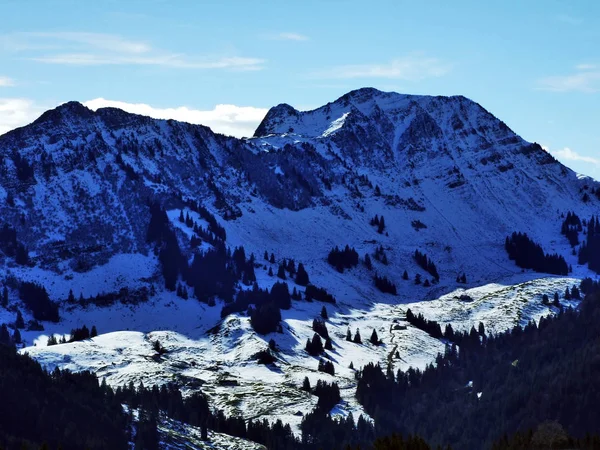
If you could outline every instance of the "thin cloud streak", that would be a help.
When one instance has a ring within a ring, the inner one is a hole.
[[[79,66],[128,65],[159,66],[180,69],[227,69],[241,71],[254,71],[263,69],[266,61],[260,58],[235,56],[197,57],[157,49],[145,42],[125,38],[118,35],[81,32],[26,32],[0,36],[0,45],[4,50],[22,54],[22,59],[48,64]]]
[[[48,56],[37,57],[28,59],[41,63],[80,66],[125,65],[136,65],[159,66],[174,68],[189,69],[229,69],[247,71],[251,71],[262,70],[265,60],[256,58],[229,57],[212,60],[190,60],[180,55],[131,56],[113,55],[99,55],[84,53],[76,53],[72,54],[59,54]]]
[[[559,159],[572,161],[576,161],[589,163],[600,167],[600,159],[589,156],[579,154],[566,146],[564,149],[552,151],[549,151],[552,155]]]
[[[282,32],[278,34],[271,36],[270,39],[275,40],[279,40],[300,41],[308,41],[309,37],[305,35],[299,33],[291,32]]]
[[[539,79],[537,82],[537,89],[556,92],[571,92],[594,93],[600,91],[600,71],[597,65],[590,64],[581,64],[575,67],[576,71],[567,75],[551,76]]]
[[[343,65],[312,73],[314,78],[335,79],[376,78],[392,79],[412,81],[417,81],[430,78],[442,77],[451,71],[451,64],[437,58],[420,55],[410,55],[402,58],[397,58],[385,63],[371,64],[365,64]]]

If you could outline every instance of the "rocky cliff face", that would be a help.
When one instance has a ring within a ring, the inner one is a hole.
[[[317,210],[332,216],[322,224],[335,224],[337,220],[352,221],[350,240],[365,240],[363,225],[374,213],[389,215],[393,229],[390,245],[418,246],[433,242],[463,241],[476,246],[498,239],[516,227],[544,236],[543,221],[581,202],[585,188],[594,182],[580,179],[536,144],[527,143],[486,110],[464,97],[436,97],[403,95],[366,88],[354,91],[314,111],[302,112],[284,104],[271,108],[252,139],[240,140],[216,134],[206,127],[142,117],[111,108],[92,111],[73,101],[47,112],[30,125],[0,137],[0,218],[14,229],[35,263],[56,269],[65,265],[82,272],[118,253],[147,253],[145,234],[149,220],[148,203],[157,200],[172,209],[181,207],[184,200],[199,201],[236,229],[253,230],[254,235],[293,234],[293,230],[282,230],[277,211]],[[258,225],[247,217],[259,207],[269,209],[272,223]],[[326,241],[334,241],[337,225],[321,230]],[[295,230],[310,226],[299,214]],[[426,225],[415,235],[414,222]]]

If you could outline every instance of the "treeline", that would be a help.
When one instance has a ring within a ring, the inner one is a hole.
[[[47,291],[42,285],[35,283],[23,281],[19,285],[19,297],[31,312],[36,320],[43,320],[47,321],[58,322],[59,319],[58,304],[51,300],[50,299]]]
[[[600,274],[600,221],[597,216],[592,218],[588,221],[587,226],[586,241],[581,246],[579,250],[578,259],[578,264],[588,264],[589,269],[599,274]]]
[[[72,329],[70,333],[70,337],[68,342],[64,336],[58,340],[53,333],[49,338],[47,344],[49,346],[59,344],[75,342],[82,341],[98,336],[97,326],[93,325],[90,330],[86,325],[81,326],[83,327]]]
[[[436,280],[434,281],[439,281],[440,276],[439,276],[436,265],[434,264],[432,260],[428,258],[426,254],[422,253],[418,250],[415,250],[414,257],[415,260],[420,267],[431,275]]]
[[[246,256],[244,248],[240,247],[233,250],[228,249],[221,238],[225,236],[225,229],[219,228],[215,218],[205,208],[197,207],[200,215],[211,224],[210,228],[214,237],[212,248],[204,252],[196,252],[190,265],[180,248],[176,235],[170,223],[165,210],[158,203],[151,203],[150,208],[151,216],[147,233],[147,242],[154,245],[160,261],[166,288],[174,292],[179,288],[180,296],[184,297],[188,294],[182,294],[182,289],[186,289],[184,285],[178,285],[178,278],[182,279],[188,287],[192,288],[194,295],[197,299],[210,305],[214,304],[214,299],[218,297],[224,299],[227,303],[233,301],[236,283],[241,280],[244,284],[250,285],[256,281],[254,266],[255,260],[254,255]]]
[[[568,275],[570,269],[563,256],[556,254],[546,254],[540,245],[531,240],[525,233],[521,233],[513,232],[511,236],[507,237],[505,241],[505,247],[510,259],[515,261],[516,265],[524,269],[532,269],[537,272],[541,272],[559,275]]]
[[[135,305],[146,302],[148,300],[151,293],[147,287],[144,286],[138,289],[121,288],[118,292],[104,293],[100,293],[94,296],[84,297],[81,293],[77,299],[71,289],[66,300],[69,304],[84,307],[91,305],[99,307],[108,307],[118,302],[125,305]]]
[[[0,229],[0,250],[8,257],[14,258],[16,263],[20,265],[29,265],[29,258],[27,249],[17,238],[17,234],[16,230],[5,223]]]
[[[476,329],[473,325],[469,331],[462,331],[454,330],[451,324],[447,324],[442,331],[441,325],[437,321],[427,319],[420,313],[416,315],[408,308],[406,314],[406,321],[416,328],[420,329],[436,339],[445,339],[454,346],[450,348],[453,351],[457,351],[456,347],[465,348],[477,347],[480,343],[486,339],[485,325],[481,321]]]
[[[0,411],[0,448],[8,449],[39,448],[43,445],[51,449],[78,450],[84,448],[92,450],[116,449],[128,449],[128,418],[123,411],[121,403],[105,385],[100,385],[96,377],[88,372],[74,373],[57,369],[48,374],[39,364],[27,356],[18,354],[13,348],[0,344],[0,396],[2,400]]]
[[[378,433],[389,435],[395,432],[420,435],[434,445],[451,445],[456,448],[489,448],[493,442],[504,434],[532,428],[548,420],[557,420],[573,437],[582,438],[588,433],[596,431],[600,418],[600,411],[595,406],[600,400],[600,390],[594,388],[600,369],[593,355],[600,353],[600,341],[591,337],[600,334],[600,284],[587,279],[580,288],[586,295],[578,311],[564,308],[555,317],[541,318],[539,323],[531,322],[523,328],[518,326],[504,333],[492,336],[472,330],[471,334],[477,334],[476,338],[462,344],[459,352],[455,345],[447,345],[445,355],[440,355],[423,371],[412,368],[405,372],[369,364],[358,375],[357,398],[375,421]]]
[[[568,212],[561,226],[561,234],[565,235],[569,242],[572,248],[579,244],[579,233],[583,231],[582,223],[579,217],[573,212]]]
[[[390,294],[395,295],[397,294],[397,289],[395,284],[384,275],[384,276],[375,275],[374,278],[375,285],[381,292]]]
[[[356,250],[346,245],[344,249],[340,250],[337,246],[330,251],[327,259],[328,263],[341,273],[343,273],[344,269],[349,269],[358,265],[359,260],[359,256]]]

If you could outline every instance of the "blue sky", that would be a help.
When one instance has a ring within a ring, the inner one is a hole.
[[[600,179],[600,2],[542,0],[490,2],[474,1],[285,1],[223,1],[98,0],[94,1],[0,0],[0,17],[4,18],[0,36],[0,132],[28,123],[46,109],[68,100],[79,100],[95,107],[111,103],[140,113],[204,123],[218,131],[247,136],[269,107],[284,102],[302,109],[317,107],[355,88],[367,86],[406,93],[444,95],[462,94],[480,103],[526,139],[538,142],[573,169]]]

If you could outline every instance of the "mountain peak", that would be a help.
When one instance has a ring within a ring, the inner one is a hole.
[[[294,108],[290,105],[286,103],[283,103],[271,108],[266,115],[259,125],[254,134],[254,137],[264,136],[271,133],[269,126],[272,122],[280,122],[285,120],[289,117],[296,117],[300,114],[299,111]]]
[[[60,105],[53,109],[47,111],[34,121],[33,124],[52,123],[56,124],[60,120],[76,118],[82,118],[87,119],[93,117],[94,112],[79,102],[75,101],[70,101]]]

